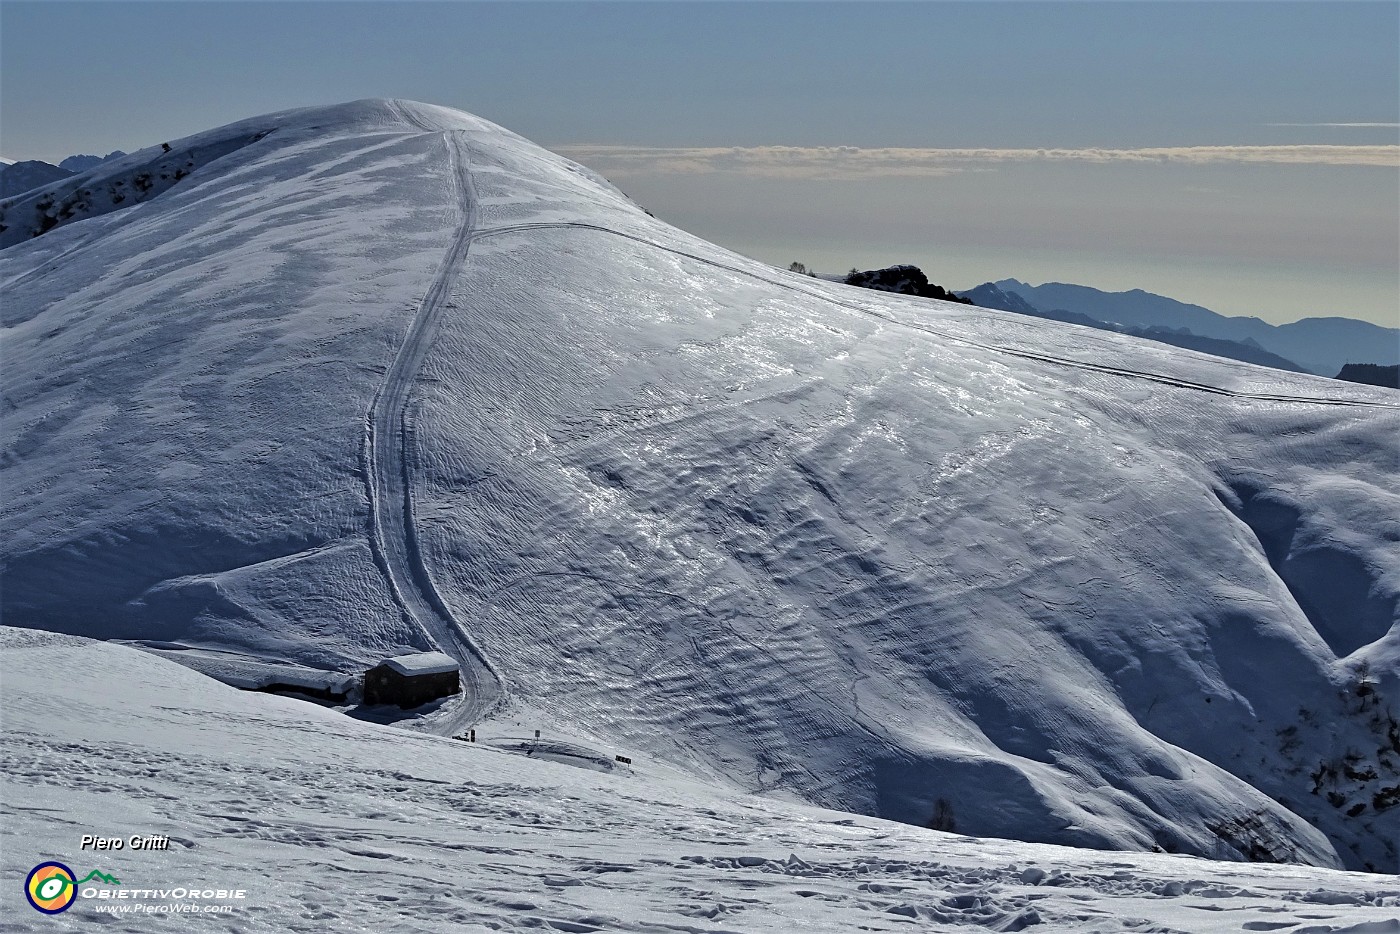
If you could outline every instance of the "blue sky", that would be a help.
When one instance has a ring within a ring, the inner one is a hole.
[[[136,148],[265,111],[372,96],[408,97],[467,109],[598,168],[659,216],[732,248],[778,264],[797,258],[824,271],[914,261],[954,288],[1007,276],[1159,291],[1232,313],[1287,320],[1310,314],[1345,314],[1395,324],[1400,246],[1400,42],[1400,5],[1393,3],[529,3],[5,3],[0,4],[0,151],[10,158],[60,159],[67,154]]]

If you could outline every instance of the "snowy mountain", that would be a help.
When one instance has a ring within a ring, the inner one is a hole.
[[[36,188],[54,183],[71,175],[71,171],[37,160],[29,160],[17,162],[8,162],[0,166],[0,198],[8,198]]]
[[[464,662],[468,694],[412,723],[442,733],[524,719],[602,748],[626,748],[715,784],[979,836],[1396,872],[1400,834],[1400,525],[1399,404],[1393,391],[1244,365],[1104,331],[849,287],[780,271],[708,244],[651,218],[595,174],[474,116],[414,102],[374,100],[263,116],[129,155],[8,205],[0,272],[4,290],[3,613],[8,624],[145,643],[202,670],[264,663],[356,671],[386,655],[438,647]]]
[[[1224,316],[1209,309],[1140,290],[1107,292],[1081,285],[1049,282],[1036,287],[1011,278],[994,283],[1004,291],[1015,292],[1040,309],[1065,309],[1108,322],[1141,327],[1187,328],[1194,334],[1208,338],[1253,343],[1276,355],[1298,362],[1316,374],[1333,376],[1347,362],[1389,365],[1400,363],[1400,328],[1387,328],[1352,318],[1332,316],[1309,317],[1283,325],[1272,325],[1258,318]]]
[[[1400,930],[1400,886],[1395,879],[1306,867],[1227,864],[1156,854],[1125,854],[965,837],[735,793],[694,780],[639,755],[629,767],[587,750],[488,725],[474,745],[365,723],[295,700],[238,691],[128,647],[0,627],[0,684],[5,706],[0,793],[9,807],[0,831],[0,868],[19,881],[41,860],[58,860],[84,876],[97,870],[115,878],[90,881],[70,909],[41,920],[11,889],[4,907],[7,930],[88,931],[100,921],[108,931],[193,930],[269,934],[358,930],[387,934],[430,931],[701,932],[1005,931],[1088,932],[1151,931],[1229,932],[1286,930],[1295,934],[1397,934]],[[168,850],[80,851],[79,833],[167,837]],[[151,910],[229,906],[190,921]]]

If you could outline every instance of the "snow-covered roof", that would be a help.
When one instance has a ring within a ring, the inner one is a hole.
[[[264,690],[274,685],[325,691],[336,694],[346,694],[354,685],[354,676],[338,672],[309,669],[295,669],[287,667],[278,667],[265,670],[218,670],[207,673],[226,684],[245,690]]]
[[[458,670],[459,666],[456,660],[441,652],[428,652],[392,657],[381,663],[387,665],[401,675],[410,676],[437,674]]]

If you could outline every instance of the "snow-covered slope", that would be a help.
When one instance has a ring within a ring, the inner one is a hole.
[[[5,199],[0,201],[0,249],[37,237],[75,221],[89,219],[143,203],[171,188],[198,168],[255,142],[271,130],[234,132],[230,126],[213,133],[182,140],[178,149],[168,143],[101,163],[90,170],[75,174],[56,167],[48,166],[63,176],[47,177],[23,188],[7,185]],[[21,163],[5,169],[5,178],[32,163]]]
[[[4,715],[0,864],[7,879],[20,880],[40,861],[59,860],[81,876],[100,870],[120,883],[92,880],[68,911],[43,919],[19,897],[19,883],[4,887],[0,908],[6,930],[186,930],[323,934],[327,931],[793,932],[907,931],[1192,932],[1288,931],[1292,934],[1397,934],[1400,930],[1400,885],[1392,878],[1302,867],[1244,866],[1153,854],[1114,854],[958,836],[728,792],[684,777],[634,752],[634,765],[607,768],[579,756],[548,756],[549,743],[519,742],[487,726],[475,745],[362,723],[299,701],[241,692],[130,648],[0,627],[0,694]],[[81,851],[81,834],[170,838],[168,850]],[[170,916],[170,906],[228,905],[229,913]]]
[[[960,832],[1072,844],[1398,870],[1400,759],[1400,500],[1397,393],[1233,363],[1105,332],[850,288],[772,269],[686,235],[648,216],[592,173],[471,115],[411,102],[365,101],[261,117],[107,163],[82,177],[79,189],[111,190],[173,157],[195,162],[187,176],[0,252],[5,297],[4,610],[8,622],[89,635],[154,640],[348,671],[388,654],[441,647],[466,663],[468,700],[427,720],[447,732],[493,711],[646,753],[738,787]]]

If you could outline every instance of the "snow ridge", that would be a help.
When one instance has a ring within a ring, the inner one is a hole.
[[[106,162],[90,169],[9,197],[0,202],[0,250],[35,238],[75,221],[98,217],[143,203],[159,196],[199,169],[263,139],[271,130],[219,137],[211,140],[192,139],[177,150],[166,144]]]

